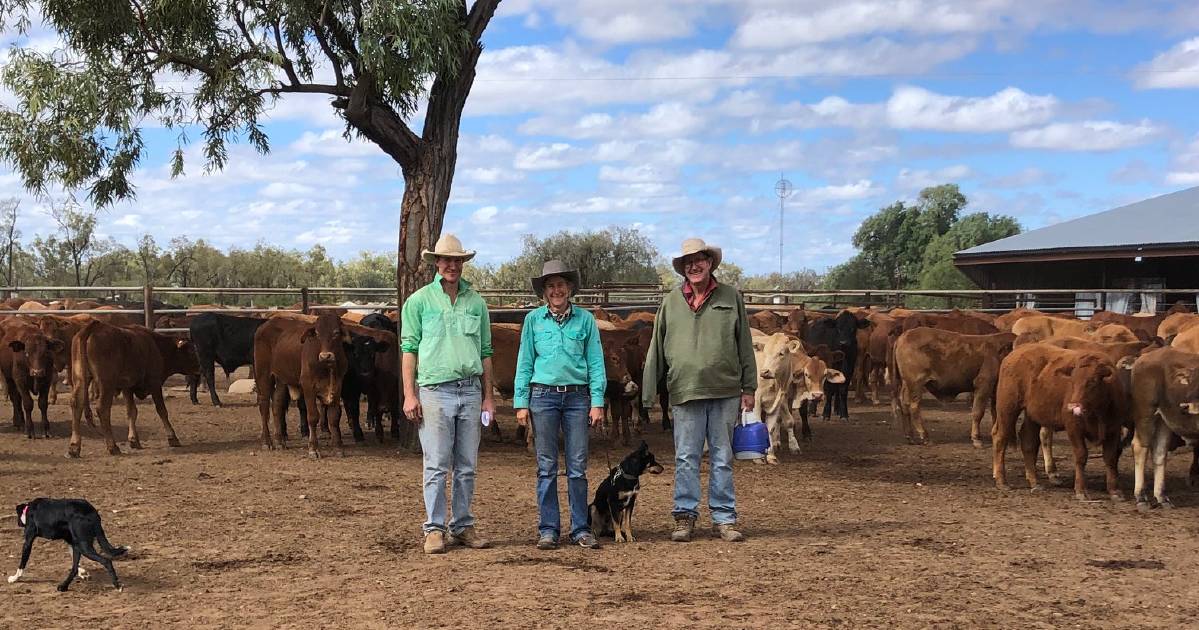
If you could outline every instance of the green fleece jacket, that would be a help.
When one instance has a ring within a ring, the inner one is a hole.
[[[757,370],[748,316],[739,292],[732,286],[720,284],[697,313],[691,310],[680,288],[673,290],[665,297],[655,320],[653,335],[645,364],[642,388],[644,405],[651,407],[657,397],[659,380],[664,374],[671,405],[697,400],[734,397],[744,393],[753,393],[757,386]]]

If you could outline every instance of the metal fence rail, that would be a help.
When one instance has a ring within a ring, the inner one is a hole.
[[[205,313],[261,313],[284,312],[306,313],[344,308],[383,311],[397,308],[394,289],[364,287],[212,287],[102,286],[0,286],[0,296],[39,294],[57,296],[83,294],[101,295],[104,300],[132,296],[141,296],[140,307],[104,308],[104,314],[140,315],[144,325],[154,330],[157,316]],[[1067,289],[942,290],[879,290],[875,289],[807,290],[742,290],[749,308],[786,310],[797,307],[819,310],[834,310],[849,306],[911,307],[915,310],[939,311],[954,307],[967,307],[992,312],[1002,312],[1020,305],[1034,304],[1038,310],[1053,312],[1091,312],[1104,309],[1112,293],[1184,297],[1194,306],[1199,289]],[[656,307],[669,289],[642,285],[623,284],[580,289],[575,300],[585,306],[648,308]],[[219,304],[230,298],[251,297],[251,305],[225,308],[154,307],[155,297],[210,295]],[[497,311],[518,311],[540,302],[530,290],[478,289]],[[294,296],[298,303],[284,308],[254,306],[253,298],[262,296]],[[23,315],[70,315],[97,312],[90,309],[71,309],[67,310],[33,309],[18,311]],[[343,299],[354,297],[388,299],[358,306],[320,303],[335,296]],[[1158,312],[1166,310],[1171,304],[1160,298],[1156,304]]]

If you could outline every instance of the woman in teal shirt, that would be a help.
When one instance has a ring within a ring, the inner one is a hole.
[[[559,545],[560,521],[557,485],[558,467],[558,438],[560,431],[564,436],[571,523],[570,540],[586,548],[598,548],[599,544],[588,525],[588,491],[586,473],[588,458],[588,429],[602,422],[606,381],[603,352],[594,316],[585,309],[574,307],[570,300],[579,287],[579,274],[557,259],[545,262],[541,276],[532,279],[533,289],[547,304],[528,313],[523,324],[515,378],[514,407],[519,425],[527,426],[532,417],[538,468],[537,496],[539,508],[538,549],[555,549]]]

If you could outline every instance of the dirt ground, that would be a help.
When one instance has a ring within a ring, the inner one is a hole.
[[[496,543],[493,549],[426,556],[420,552],[420,456],[386,445],[350,446],[345,459],[308,460],[302,447],[267,453],[258,449],[256,412],[250,396],[225,396],[230,407],[191,406],[180,391],[171,391],[168,405],[183,447],[168,448],[151,406],[141,407],[143,451],[128,451],[122,409],[113,414],[125,456],[109,457],[95,434],[85,434],[82,460],[65,460],[68,408],[62,403],[50,409],[56,439],[29,441],[0,421],[0,504],[11,506],[34,497],[85,497],[100,509],[111,541],[132,546],[131,556],[116,563],[125,591],[112,590],[99,566],[84,560],[93,577],[61,595],[53,588],[69,568],[69,552],[61,542],[36,544],[27,576],[17,584],[0,583],[0,628],[140,627],[176,624],[192,627],[722,627],[1181,627],[1198,617],[1199,495],[1183,483],[1189,452],[1171,459],[1169,486],[1178,509],[1139,514],[1130,503],[1077,503],[1070,489],[996,491],[990,478],[990,451],[971,448],[965,404],[928,404],[934,446],[906,446],[884,407],[853,407],[851,423],[816,421],[814,442],[776,467],[739,462],[736,473],[739,509],[749,541],[735,546],[711,537],[705,513],[699,538],[688,545],[669,542],[673,448],[657,427],[645,436],[667,472],[644,477],[635,528],[637,543],[585,549],[535,550],[534,460],[517,445],[487,441],[481,450],[475,507],[481,530]],[[16,570],[22,537],[7,507],[0,522],[0,550],[6,576]],[[626,452],[627,448],[592,440],[591,483]],[[1007,467],[1012,483],[1022,482],[1019,452],[1011,450]],[[1094,496],[1104,496],[1098,458],[1089,465]],[[1131,455],[1121,458],[1121,486],[1131,495]],[[1069,478],[1066,441],[1059,437],[1058,458]],[[515,425],[507,408],[500,418],[509,436]]]

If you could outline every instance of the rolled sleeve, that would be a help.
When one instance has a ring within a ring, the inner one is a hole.
[[[521,329],[521,335],[515,371],[513,405],[513,409],[524,409],[529,407],[530,399],[530,392],[535,356],[535,349],[533,341],[534,334],[530,316],[527,315]]]
[[[493,356],[494,352],[492,342],[492,335],[490,326],[489,313],[485,302],[480,295],[480,334],[480,354],[481,358],[488,358]]]
[[[418,293],[413,293],[404,303],[401,310],[401,352],[414,354],[418,352],[421,339],[421,313],[422,301]]]
[[[586,359],[588,371],[590,394],[592,407],[603,407],[607,382],[606,369],[604,363],[604,355],[598,327],[594,319],[591,320],[586,347]]]

